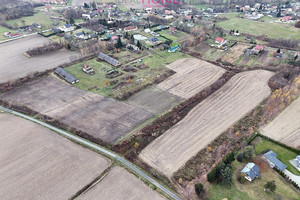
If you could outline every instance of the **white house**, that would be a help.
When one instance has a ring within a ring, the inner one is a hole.
[[[257,178],[261,177],[260,172],[260,171],[259,167],[255,164],[251,162],[247,164],[240,172],[245,174],[245,178],[249,181],[251,182],[252,181],[256,178]]]

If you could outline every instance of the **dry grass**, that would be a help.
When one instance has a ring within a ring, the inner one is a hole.
[[[219,79],[225,71],[225,70],[217,66],[201,60],[193,58],[184,58],[174,62],[166,66],[169,68],[177,72],[177,73],[161,83],[156,86],[159,88],[168,91],[176,95],[186,99],[191,97],[205,88],[209,86]]]
[[[114,167],[102,180],[89,190],[77,198],[81,200],[95,200],[99,199],[116,200],[124,199],[141,200],[139,199],[148,200],[163,200],[164,198],[147,186],[141,181],[121,167]]]
[[[260,70],[244,72],[235,76],[224,85],[221,89],[214,93],[195,107],[184,119],[171,128],[145,148],[139,156],[147,163],[169,177],[182,166],[191,158],[213,141],[217,137],[253,109],[271,93],[271,91],[267,84],[268,80],[274,74],[271,72]]]
[[[6,114],[0,114],[0,121],[1,127],[0,131],[1,137],[0,154],[0,189],[1,199],[13,200],[18,199],[68,199],[98,176],[103,171],[109,166],[110,162],[98,154],[81,147],[51,131],[48,129],[34,123],[12,115]]]

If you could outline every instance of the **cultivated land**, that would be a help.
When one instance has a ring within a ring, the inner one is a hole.
[[[97,138],[99,138],[107,142],[112,143],[116,141],[123,136],[140,123],[152,116],[152,114],[144,110],[125,103],[121,102],[92,93],[81,90],[71,86],[61,81],[51,77],[48,77],[16,89],[5,94],[0,97],[13,103],[25,105],[36,111],[54,118],[75,128],[83,131]]]
[[[271,122],[265,127],[262,130],[262,134],[263,134],[275,140],[280,141],[290,146],[292,146],[300,149],[300,117],[300,97],[293,102],[282,112]]]
[[[209,86],[219,79],[225,71],[225,70],[219,67],[208,62],[193,58],[183,58],[172,63],[166,66],[167,67],[177,72],[176,74],[168,78],[168,79],[157,85],[157,87],[163,90],[169,91],[169,92],[186,99],[191,97],[196,94],[200,91]]]
[[[234,29],[235,30],[239,30],[240,33],[245,33],[258,36],[259,35],[267,34],[266,35],[267,37],[271,38],[275,38],[296,39],[300,39],[300,37],[299,30],[295,27],[293,25],[280,23],[272,23],[255,21],[244,19],[234,17],[227,20],[220,22],[217,23],[217,25],[224,29],[229,31],[230,30]]]
[[[271,91],[267,84],[268,80],[274,73],[262,70],[257,70],[240,73],[235,76],[219,90],[196,106],[186,117],[146,147],[139,156],[147,163],[151,166],[157,169],[169,177],[198,152],[209,144],[217,137],[253,109],[271,93]]]
[[[122,199],[139,200],[141,199],[146,200],[161,200],[165,199],[149,187],[145,185],[142,181],[138,179],[132,174],[131,174],[122,168],[117,166],[117,167],[112,168],[110,172],[98,183],[89,190],[77,198],[75,199],[86,200],[94,200],[101,199],[118,200]]]
[[[0,83],[6,82],[12,80],[19,78],[24,77],[30,73],[38,71],[43,71],[54,68],[62,64],[70,62],[70,58],[73,56],[79,56],[79,54],[64,49],[54,52],[49,53],[42,55],[29,58],[24,55],[24,53],[31,48],[38,47],[44,44],[48,44],[49,40],[39,35],[35,35],[5,43],[0,44],[0,59],[2,63],[0,66]]]
[[[168,92],[169,91],[164,91],[155,87],[150,87],[148,88],[143,90],[137,93],[128,99],[126,102],[133,105],[144,109],[148,111],[156,114],[159,113],[166,111],[178,103],[183,100],[183,99],[178,96],[175,95]]]
[[[53,132],[48,129],[34,123],[12,115],[6,114],[0,114],[0,121],[1,127],[0,132],[1,136],[0,157],[0,189],[1,199],[13,200],[18,199],[68,199],[98,176],[109,166],[110,162],[101,156],[66,139]]]

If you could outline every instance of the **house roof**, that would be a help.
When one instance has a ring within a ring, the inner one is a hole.
[[[73,84],[79,81],[78,79],[71,74],[64,70],[63,68],[59,67],[55,70],[55,74],[56,73],[63,78],[68,82],[72,84]]]
[[[71,24],[66,24],[64,25],[66,28],[70,28],[71,26]]]
[[[259,167],[255,164],[251,162],[247,164],[241,171],[241,173],[244,173],[251,177],[252,180],[257,177],[258,177],[262,176],[260,175],[260,171]]]
[[[169,51],[174,51],[178,49],[180,47],[176,46],[175,46],[171,48],[170,47]]]
[[[85,34],[82,32],[78,33],[76,33],[76,36],[80,36]]]
[[[127,27],[126,27],[123,29],[127,31],[132,30],[137,28],[134,26],[129,26]]]
[[[297,156],[296,157],[300,162],[300,155],[299,155]]]
[[[158,40],[158,39],[154,37],[155,38],[150,38],[149,41],[153,42],[157,42]]]
[[[175,31],[177,29],[174,27],[170,27],[169,30],[171,31]]]
[[[216,40],[218,42],[223,42],[225,40],[223,38],[217,37]]]
[[[254,47],[256,48],[254,49],[259,51],[263,49],[264,47],[261,45],[257,45]]]
[[[98,54],[98,56],[99,58],[104,60],[114,66],[117,66],[120,62],[117,60],[101,52]]]
[[[288,167],[284,164],[278,159],[277,158],[277,154],[271,150],[264,154],[265,157],[279,169],[282,171]]]
[[[282,19],[285,21],[291,20],[293,18],[290,16],[284,16]]]

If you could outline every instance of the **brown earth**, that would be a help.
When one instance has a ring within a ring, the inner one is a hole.
[[[124,169],[117,166],[112,168],[108,174],[98,183],[77,198],[75,199],[86,200],[96,200],[100,199],[107,200],[119,200],[123,199],[134,200],[161,200],[165,199],[149,187],[145,185],[142,181],[137,178],[132,174],[131,174]]]
[[[48,77],[35,82],[25,85],[0,96],[0,98],[13,103],[24,105],[44,115],[46,115],[56,119],[70,126],[83,131],[91,135],[96,138],[99,138],[108,143],[113,143],[123,136],[140,123],[152,116],[152,114],[142,109],[96,94],[84,91],[51,77]]]
[[[51,200],[56,199],[69,199],[78,191],[97,177],[109,166],[110,162],[101,156],[66,139],[53,132],[48,129],[27,120],[8,114],[0,114],[0,122],[1,126],[0,131],[1,136],[0,139],[1,144],[0,147],[0,189],[1,199],[11,200],[20,199],[47,199]]]
[[[262,70],[256,70],[237,74],[231,79],[219,90],[203,101],[190,111],[186,117],[155,140],[142,151],[139,157],[151,166],[163,173],[169,177],[202,149],[204,148],[216,138],[253,109],[271,93],[271,91],[267,84],[268,80],[274,73]]]
[[[170,69],[177,72],[175,74],[164,81],[157,85],[158,88],[162,90],[168,91],[173,94],[183,98],[187,99],[193,96],[205,88],[209,86],[219,79],[225,71],[224,69],[210,63],[198,59],[192,58],[184,58],[176,61],[166,66]]]
[[[250,45],[242,44],[238,44],[234,46],[235,47],[230,48],[230,52],[227,51],[222,57],[222,61],[233,64],[241,55],[243,55],[245,50],[250,47]]]
[[[300,115],[300,98],[297,98],[296,100],[292,102],[289,106],[278,115],[275,119],[262,129],[262,134],[263,134],[275,140],[280,141],[290,146],[292,146],[296,148],[300,148]]]
[[[49,43],[49,40],[39,35],[35,35],[1,44],[0,47],[0,59],[2,63],[0,66],[0,83],[2,83],[24,77],[30,73],[38,71],[40,72],[45,70],[54,68],[58,66],[71,61],[71,57],[75,59],[75,57],[79,58],[80,56],[78,53],[69,51],[65,49],[61,49],[55,52],[52,52],[38,56],[28,58],[23,54],[28,50]]]

